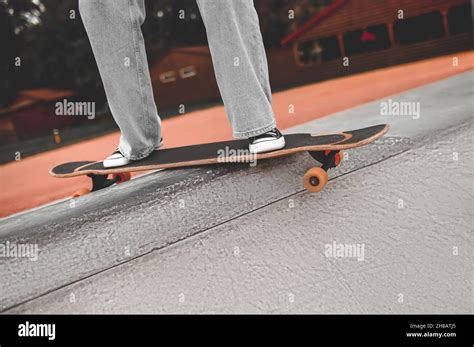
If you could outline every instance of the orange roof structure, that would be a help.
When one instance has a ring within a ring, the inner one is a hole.
[[[68,90],[41,89],[35,89],[33,90],[25,90],[18,93],[18,97],[13,104],[6,108],[0,108],[0,114],[8,113],[9,112],[23,108],[36,103],[37,102],[42,102],[55,101],[64,98],[72,96],[76,93]]]

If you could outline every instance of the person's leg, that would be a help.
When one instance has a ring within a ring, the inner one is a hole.
[[[161,123],[154,100],[141,26],[145,18],[145,8],[143,0],[79,0],[79,9],[85,27],[97,62],[111,112],[122,133],[119,146],[120,151],[127,159],[138,160],[147,156],[159,145],[161,138]]]
[[[234,136],[238,138],[250,138],[266,133],[276,127],[274,115],[271,104],[271,91],[268,73],[267,60],[259,25],[259,20],[252,0],[197,0],[198,5],[205,25],[216,77],[221,95],[223,99],[228,117],[233,129]]]

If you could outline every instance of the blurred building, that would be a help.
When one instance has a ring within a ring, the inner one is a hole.
[[[215,78],[210,52],[208,46],[192,46],[172,49],[155,63],[150,65],[150,72],[155,99],[160,110],[161,109],[182,104],[186,105],[215,99],[219,97],[219,92]]]
[[[472,6],[470,0],[335,0],[306,23],[281,41],[281,48],[267,50],[272,87],[275,88],[312,82],[450,53],[472,49]],[[219,94],[213,71],[210,53],[206,46],[173,49],[151,67],[153,84],[158,105],[162,108],[219,98]],[[343,64],[346,58],[347,66]]]
[[[55,111],[55,106],[56,102],[66,99],[74,98],[75,93],[71,91],[44,89],[37,89],[20,92],[13,105],[6,108],[0,109],[0,145],[8,143],[18,142],[31,139],[43,135],[50,134],[53,139],[53,129],[58,129],[84,122],[84,120],[76,117],[64,117],[56,116]]]
[[[281,40],[281,46],[267,50],[271,82],[274,89],[292,85],[304,84],[440,55],[472,49],[473,38],[472,29],[472,6],[470,0],[335,0],[299,28]],[[215,78],[210,53],[207,46],[173,48],[149,67],[156,101],[160,110],[169,109],[177,111],[179,106],[212,101],[219,98],[219,92]],[[73,96],[70,92],[45,90],[36,90],[22,93],[14,105],[6,109],[0,109],[0,144],[20,141],[51,133],[53,129],[73,126],[85,122],[84,118],[55,116],[54,103]]]
[[[337,0],[300,28],[286,37],[281,42],[283,46],[291,46],[292,52],[291,60],[283,54],[274,54],[271,66],[275,70],[275,84],[290,82],[292,78],[299,82],[310,82],[365,71],[459,51],[473,49],[472,20],[472,6],[470,0],[385,0],[381,1],[367,0]],[[346,56],[347,66],[342,65]],[[276,73],[282,70],[282,74]]]

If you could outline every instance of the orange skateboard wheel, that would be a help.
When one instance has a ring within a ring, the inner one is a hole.
[[[334,162],[336,166],[336,167],[340,165],[343,160],[344,156],[344,152],[343,151],[339,151],[338,154],[337,152],[334,158]]]
[[[319,167],[314,167],[307,171],[303,179],[305,189],[310,192],[319,192],[323,190],[326,185],[328,181],[328,176],[327,172],[323,169]]]

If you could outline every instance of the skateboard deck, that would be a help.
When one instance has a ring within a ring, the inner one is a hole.
[[[91,191],[102,189],[116,183],[128,180],[131,172],[197,166],[214,164],[250,162],[284,156],[304,151],[308,151],[323,166],[314,168],[308,171],[304,178],[305,188],[311,191],[321,191],[327,181],[327,171],[331,168],[337,166],[342,159],[341,151],[366,145],[383,136],[389,129],[389,125],[382,124],[361,129],[327,134],[293,134],[285,135],[286,145],[283,149],[271,152],[256,154],[248,153],[248,140],[234,140],[187,146],[154,151],[150,156],[142,160],[133,162],[125,166],[114,168],[104,168],[102,161],[86,161],[63,163],[51,169],[50,174],[55,177],[65,178],[86,175],[92,178],[93,184]],[[107,175],[113,175],[110,180]]]

